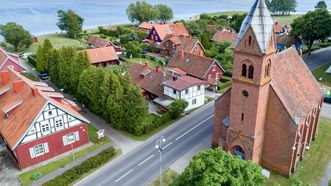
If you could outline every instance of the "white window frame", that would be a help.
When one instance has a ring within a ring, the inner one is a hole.
[[[51,130],[50,125],[48,121],[44,121],[40,123],[40,129],[42,134],[45,135],[50,134]]]
[[[67,134],[62,137],[63,138],[63,142],[64,146],[72,144],[80,140],[79,132],[77,130],[76,132],[72,132]],[[68,140],[71,135],[72,137],[72,139],[69,139],[72,141],[68,141]]]
[[[218,71],[215,75],[215,79],[218,80],[219,79],[219,75]]]
[[[213,71],[216,71],[216,65],[213,65]]]
[[[49,151],[48,143],[40,143],[42,144],[38,144],[33,147],[29,148],[30,156],[32,158],[38,157],[42,155],[47,154]]]
[[[197,103],[197,99],[193,99],[192,101],[192,105],[198,104]]]
[[[54,123],[56,130],[59,130],[64,129],[64,122],[62,117],[58,117],[54,119]]]

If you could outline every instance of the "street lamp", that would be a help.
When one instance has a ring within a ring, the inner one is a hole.
[[[162,186],[162,150],[163,152],[162,144],[166,142],[166,140],[162,135],[156,142],[155,148],[159,150],[160,156],[160,167],[159,165],[160,173],[160,186]]]

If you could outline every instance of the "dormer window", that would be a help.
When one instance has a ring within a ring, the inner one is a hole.
[[[4,94],[10,90],[10,87],[8,86],[4,86],[6,87],[2,87],[0,90],[0,96]]]
[[[2,110],[6,115],[6,118],[9,118],[10,112],[17,108],[17,107],[23,103],[23,102],[22,100],[18,100],[18,101],[13,102],[4,107]]]

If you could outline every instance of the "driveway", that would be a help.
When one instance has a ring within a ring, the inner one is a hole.
[[[4,157],[0,163],[0,185],[3,186],[19,186],[20,184],[16,176],[16,175],[19,171],[15,166],[14,162],[13,161],[10,157],[10,155],[8,151],[2,151],[4,152],[0,152],[0,156]]]

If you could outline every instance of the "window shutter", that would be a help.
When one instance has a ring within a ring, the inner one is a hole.
[[[35,156],[34,149],[33,147],[31,148],[29,148],[30,156],[32,158],[36,157]]]
[[[49,152],[48,143],[44,143],[44,152],[47,153]]]
[[[67,137],[65,136],[63,136],[63,143],[65,147],[67,144]]]
[[[77,130],[75,133],[75,138],[76,140],[74,141],[79,141],[80,140],[79,136],[79,132]]]

